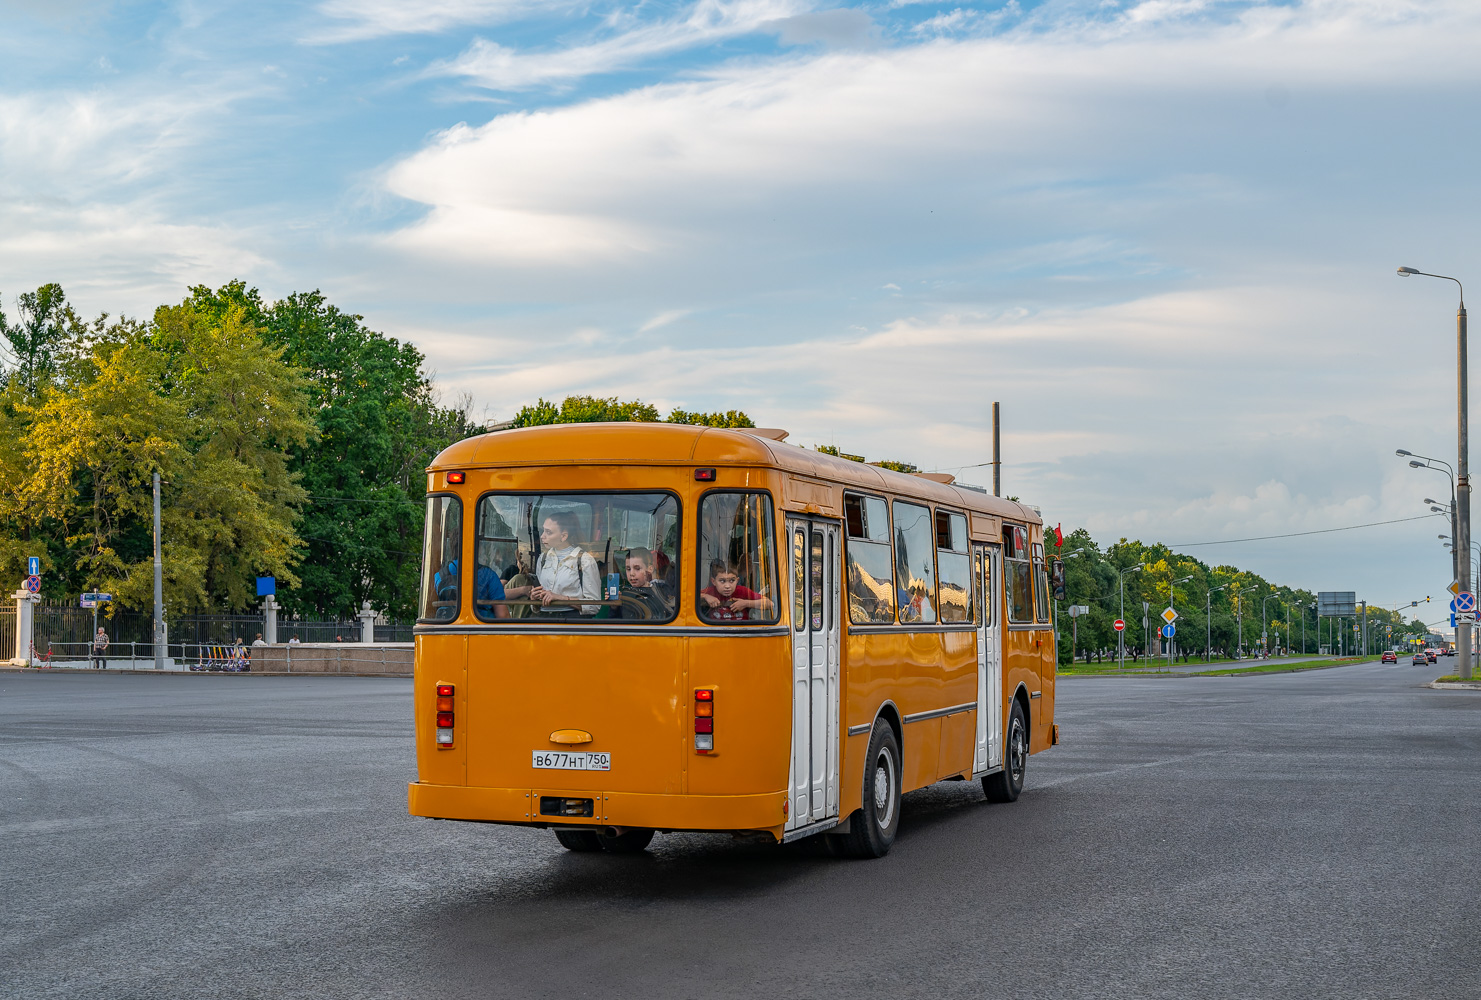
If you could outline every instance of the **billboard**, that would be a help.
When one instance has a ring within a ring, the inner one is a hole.
[[[1323,617],[1348,617],[1356,615],[1356,592],[1318,592],[1318,616]]]

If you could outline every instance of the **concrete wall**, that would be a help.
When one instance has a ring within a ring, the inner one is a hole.
[[[412,676],[413,670],[414,644],[408,642],[371,644],[351,643],[309,643],[292,646],[284,644],[251,648],[251,669],[253,673],[353,674],[389,676]]]

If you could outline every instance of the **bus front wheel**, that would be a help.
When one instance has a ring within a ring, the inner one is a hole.
[[[874,725],[865,762],[863,788],[863,806],[853,815],[848,834],[830,835],[835,850],[844,857],[861,858],[876,858],[885,856],[897,835],[901,808],[901,753],[893,729],[885,719],[878,719]]]
[[[1004,766],[1002,770],[981,779],[987,800],[996,803],[1015,802],[1023,788],[1028,754],[1028,734],[1026,721],[1021,703],[1014,698],[1006,733]]]

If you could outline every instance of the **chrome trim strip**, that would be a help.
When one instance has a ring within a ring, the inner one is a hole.
[[[848,727],[847,734],[851,736],[862,734],[870,731],[873,727],[873,723],[865,723]]]
[[[1003,766],[995,766],[982,771],[972,772],[972,778],[976,779],[998,773],[1003,770]]]
[[[605,625],[570,626],[562,627],[540,623],[529,625],[448,626],[415,626],[413,632],[416,636],[455,635],[609,635],[700,636],[775,636],[790,634],[786,625],[745,627],[690,626],[627,626]]]
[[[973,710],[978,706],[976,701],[954,706],[908,715],[903,718],[903,724],[909,724],[914,722],[930,720],[934,718],[943,717],[966,711]]]
[[[1051,626],[1047,623],[1009,623],[1007,626],[1010,631],[1051,631]]]
[[[1030,692],[1029,696],[1031,700],[1038,699],[1042,696],[1042,691],[1037,691],[1035,692]]]
[[[838,825],[842,820],[838,817],[833,817],[804,826],[785,833],[782,842],[786,843],[830,829]]]

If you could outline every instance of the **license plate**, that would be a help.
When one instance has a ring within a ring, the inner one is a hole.
[[[602,771],[610,771],[610,753],[602,752],[572,752],[535,750],[533,754],[532,767],[539,769],[548,769]]]

